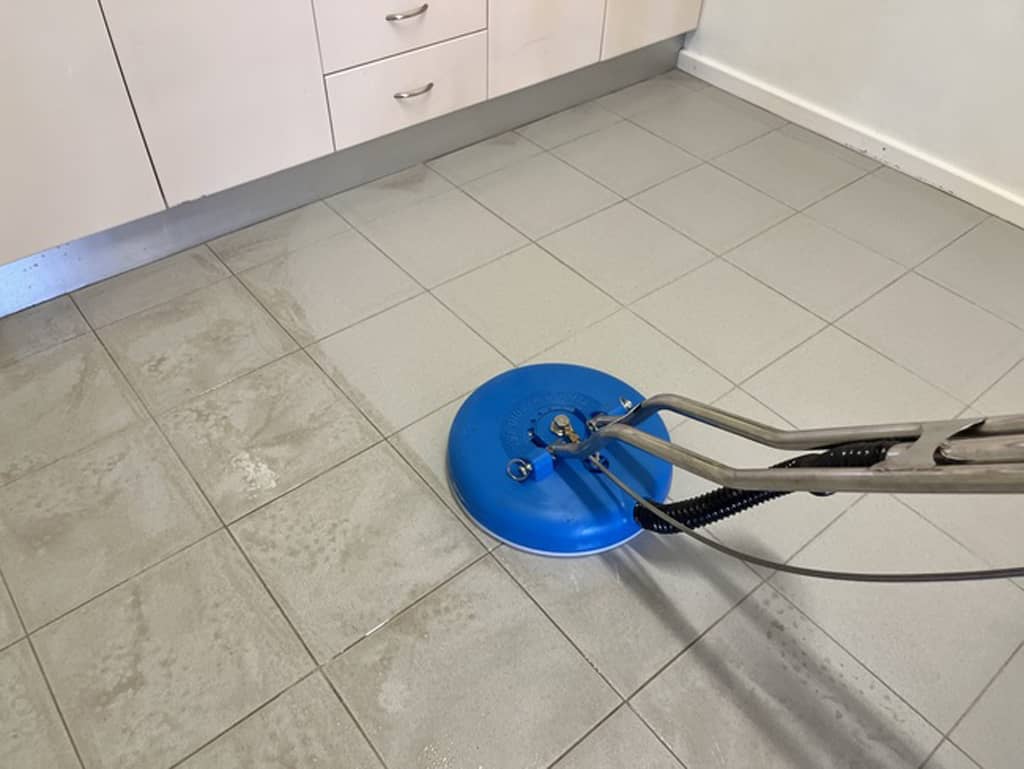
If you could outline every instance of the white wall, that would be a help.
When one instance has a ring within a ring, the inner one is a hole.
[[[938,0],[706,0],[698,29],[688,37],[679,66],[723,87],[941,187],[1019,224],[1024,224],[1024,4],[1016,0],[979,0],[973,3]]]

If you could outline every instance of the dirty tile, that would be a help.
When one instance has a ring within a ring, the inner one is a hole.
[[[413,203],[453,189],[453,185],[439,174],[422,165],[417,165],[338,194],[325,200],[328,205],[357,227],[381,217],[395,214]]]
[[[0,489],[0,562],[27,626],[32,630],[216,529],[220,523],[154,425],[122,432]]]
[[[617,195],[550,154],[543,154],[520,161],[468,183],[464,189],[482,204],[529,237],[536,239],[581,219],[619,200]]]
[[[434,293],[468,324],[511,360],[520,362],[615,311],[618,306],[613,300],[535,245],[530,245],[438,288]]]
[[[391,449],[383,444],[330,471],[233,526],[233,530],[260,573],[319,661],[325,662],[416,600],[484,552],[479,544]]]
[[[11,481],[141,420],[144,415],[143,408],[94,335],[88,333],[0,369],[0,435],[7,437],[0,441],[0,484]]]
[[[230,522],[378,441],[380,435],[308,357],[301,351],[257,370],[169,412],[160,419],[161,426],[224,521]]]
[[[756,765],[760,769],[793,769],[797,767],[916,769],[943,738],[878,679],[769,586],[764,585],[633,698],[633,705],[687,767]]]
[[[404,209],[400,224],[389,218],[378,219],[362,226],[362,231],[389,256],[424,286],[431,287],[475,268],[526,244],[528,239],[458,189],[428,199]]]
[[[946,740],[921,769],[982,769],[979,765],[973,761],[964,753],[952,743]]]
[[[540,153],[543,149],[518,133],[511,131],[461,149],[432,161],[426,164],[432,169],[456,184],[464,184],[468,182],[518,161]]]
[[[64,296],[0,319],[0,368],[36,353],[45,350],[89,331],[89,327],[69,297]]]
[[[306,345],[413,296],[422,290],[414,281],[359,233],[348,232],[304,248],[240,274],[239,279],[249,287],[264,306],[300,344]]]
[[[873,171],[879,167],[880,163],[862,152],[849,148],[793,123],[788,123],[777,131],[789,138],[802,142],[817,150],[830,153],[847,163],[855,166],[866,172]]]
[[[553,769],[621,769],[625,767],[634,767],[638,769],[680,769],[680,765],[668,750],[658,739],[628,707],[622,707],[617,711],[554,765]]]
[[[1021,716],[1020,707],[1021,693],[1024,689],[1024,652],[1019,650],[949,736],[986,769],[1014,769],[1020,765],[1020,759],[1024,752],[1024,736],[1021,732]]]
[[[998,415],[1024,413],[1024,361],[1016,366],[981,396],[975,403],[975,408],[985,415]]]
[[[310,348],[310,353],[384,434],[391,434],[472,389],[508,366],[504,359],[430,295],[424,295],[411,300],[330,337]]]
[[[620,702],[617,697],[499,567],[487,558],[461,574],[329,665],[328,673],[389,767],[485,766],[494,769],[548,766]]]
[[[8,646],[23,635],[23,631],[15,610],[6,588],[0,582],[0,651]]]
[[[517,132],[536,144],[547,150],[620,121],[620,116],[604,108],[596,102],[588,102],[554,114],[518,129]]]
[[[73,296],[82,312],[92,325],[97,328],[193,291],[231,274],[206,246],[199,246],[127,272],[75,292]]]
[[[297,346],[238,282],[231,278],[136,314],[101,329],[100,334],[111,353],[153,411],[158,413],[286,354]]]
[[[624,117],[630,117],[646,110],[670,104],[679,97],[680,93],[694,90],[688,80],[671,77],[658,77],[637,83],[609,94],[597,100],[597,104]]]
[[[773,582],[819,625],[940,729],[949,730],[1024,638],[1024,593],[1008,582],[905,584],[878,585],[805,579],[790,575],[775,575]],[[969,570],[985,568],[986,564],[889,495],[867,495],[795,557],[794,564],[864,572]]]
[[[333,237],[350,229],[348,223],[324,203],[319,201],[210,241],[208,245],[233,272],[240,272],[284,255],[293,251]]]
[[[299,769],[317,767],[328,769],[381,769],[380,763],[350,717],[322,677],[315,674],[302,681],[222,735],[180,765],[182,769]]]
[[[41,630],[35,637],[41,660],[87,767],[168,766],[185,757],[309,672],[313,663],[226,533],[220,532]]]
[[[0,653],[0,754],[6,766],[21,769],[80,769],[78,761],[27,641],[23,641]]]
[[[712,251],[721,254],[786,218],[793,213],[791,209],[728,175],[708,165],[704,165],[673,178],[636,196],[633,201],[640,207]]]

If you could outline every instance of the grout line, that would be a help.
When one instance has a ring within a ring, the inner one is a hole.
[[[582,743],[615,715],[628,705],[624,702],[620,702],[608,713],[600,718],[579,737],[570,743],[568,747],[558,754],[554,760],[546,765],[547,769],[556,769],[558,764],[564,759],[577,747]]]
[[[1006,323],[1020,331],[1024,331],[1024,327],[1017,322],[1004,317],[998,314],[992,310],[980,304],[971,298],[960,293],[955,289],[937,280],[926,274],[919,271],[919,267],[923,266],[923,263],[912,269],[914,275],[951,294],[959,298],[989,316],[995,319]],[[938,256],[938,252],[934,255]]]
[[[650,723],[642,717],[634,705],[632,701],[627,701],[626,706],[647,730],[664,748],[679,765],[683,769],[687,769],[687,764],[681,759],[673,748],[669,745],[668,741],[659,734]]]
[[[341,693],[325,670],[325,666],[319,666],[319,672],[322,678],[333,693],[352,722],[382,767],[389,768],[380,751],[371,739],[361,723],[356,717],[355,713],[345,700]]]
[[[952,743],[980,766],[982,765],[969,752],[954,741],[951,736],[973,709],[988,692],[998,679],[1018,655],[1023,653],[1024,641],[1021,641],[983,687],[976,697],[972,699],[964,711],[945,734],[945,739]]]

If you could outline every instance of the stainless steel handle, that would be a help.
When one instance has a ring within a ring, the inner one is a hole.
[[[434,87],[434,82],[429,82],[424,85],[414,90],[398,92],[393,95],[393,98],[397,100],[406,100],[424,95],[431,91]]]
[[[426,13],[429,7],[429,3],[423,3],[422,5],[416,8],[394,13],[390,13],[385,16],[385,20],[389,22],[397,22],[417,17]]]

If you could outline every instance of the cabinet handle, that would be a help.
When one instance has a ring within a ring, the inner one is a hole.
[[[399,100],[404,100],[421,96],[426,94],[434,88],[434,82],[429,82],[419,88],[408,91],[397,92],[393,96],[394,99]]]
[[[384,19],[389,22],[397,22],[413,18],[421,15],[427,12],[429,5],[428,3],[424,3],[417,8],[404,11],[387,14]]]

